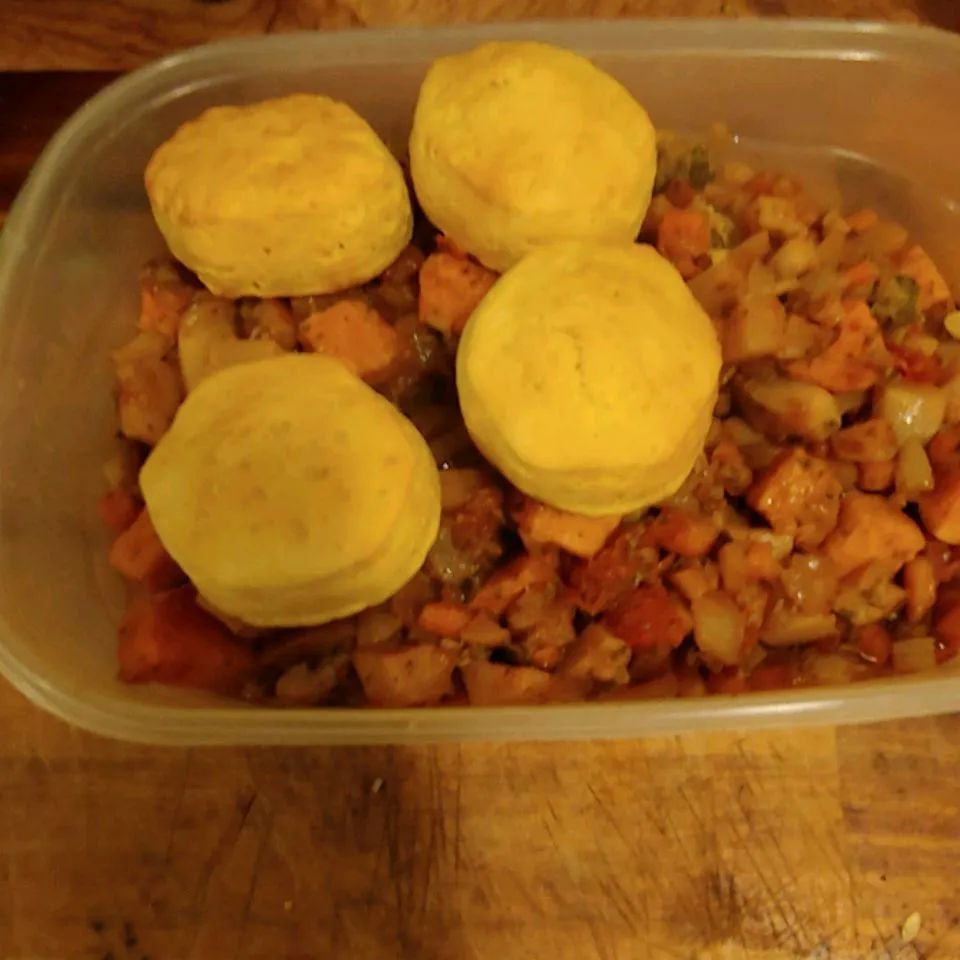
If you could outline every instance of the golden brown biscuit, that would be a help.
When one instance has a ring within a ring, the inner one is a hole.
[[[574,52],[539,43],[498,41],[434,61],[421,87],[410,142],[411,171],[418,198],[429,218],[462,248],[494,270],[503,271],[536,246],[564,239],[590,239],[602,242],[627,242],[636,238],[650,201],[656,168],[655,131],[644,109],[617,81]]]
[[[702,449],[717,394],[721,355],[714,327],[673,266],[650,247],[633,244],[609,245],[563,243],[541,248],[528,255],[497,282],[468,320],[457,354],[457,385],[466,426],[481,451],[521,490],[554,507],[590,516],[624,514],[645,507],[677,491]]]
[[[334,291],[367,281],[389,266],[410,239],[413,215],[401,168],[370,126],[347,105],[319,95],[299,94],[244,106],[215,106],[180,128],[152,154],[144,180],[156,222],[172,253],[196,274],[213,293],[224,296],[291,296]]]
[[[288,626],[319,623],[346,616],[389,597],[417,572],[437,534],[440,514],[439,475],[426,442],[405,416],[335,360],[317,355],[294,354],[228,368],[205,379],[188,396],[171,427],[140,472],[142,491],[159,537],[208,602],[222,612],[254,626]]]

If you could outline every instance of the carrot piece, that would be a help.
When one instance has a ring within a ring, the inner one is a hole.
[[[909,562],[904,569],[903,579],[906,592],[907,618],[910,623],[917,623],[923,619],[932,608],[936,600],[937,590],[936,574],[933,561],[926,555],[921,554]]]
[[[933,633],[942,648],[938,651],[938,662],[942,662],[951,658],[960,652],[960,603],[955,603],[937,619],[933,629]]]
[[[418,311],[420,322],[447,334],[460,333],[474,310],[497,279],[497,274],[477,263],[458,254],[441,251],[427,257],[419,273],[420,289]]]
[[[130,683],[156,682],[203,689],[226,694],[237,694],[254,672],[254,659],[250,649],[235,638],[221,622],[198,607],[190,586],[139,598],[127,609],[119,631],[118,657],[120,679]]]
[[[867,258],[853,265],[842,272],[841,277],[842,287],[845,294],[849,294],[850,291],[863,293],[874,285],[879,276],[879,271],[875,263]]]
[[[102,496],[98,505],[98,510],[101,521],[112,531],[119,534],[128,529],[136,520],[143,507],[131,492],[121,489],[115,489],[109,491]]]
[[[182,577],[181,571],[167,552],[156,533],[146,508],[143,508],[133,523],[115,539],[109,554],[110,565],[129,581],[143,583],[155,590],[159,590],[175,585]]]
[[[442,637],[457,637],[472,619],[474,615],[465,605],[447,601],[440,601],[427,604],[421,611],[418,622],[421,628]]]
[[[856,642],[859,655],[869,662],[880,666],[884,666],[891,660],[893,644],[889,631],[879,623],[872,623],[859,628],[856,633]]]
[[[936,477],[934,489],[930,492],[921,496],[919,502],[920,515],[927,530],[936,538],[946,543],[960,544],[960,469],[955,468],[942,471]]]
[[[875,227],[879,222],[879,216],[876,211],[870,208],[865,208],[850,214],[845,217],[846,222],[852,231],[860,233],[865,232]]]
[[[656,245],[659,252],[671,261],[685,279],[689,279],[699,271],[695,260],[708,252],[710,245],[710,226],[707,217],[698,210],[673,209],[666,212],[658,228]]]
[[[345,299],[307,317],[300,325],[299,338],[307,349],[330,356],[340,361],[354,373],[371,384],[381,383],[388,378],[400,352],[399,338],[395,329],[374,309],[362,301]]]

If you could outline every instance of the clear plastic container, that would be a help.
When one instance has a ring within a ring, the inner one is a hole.
[[[82,727],[116,737],[162,743],[408,743],[440,739],[622,737],[710,728],[858,721],[960,710],[960,672],[953,670],[855,686],[738,697],[514,708],[446,708],[415,710],[268,709],[161,686],[126,686],[115,680],[115,636],[122,590],[105,566],[106,540],[94,512],[114,422],[107,352],[128,337],[134,320],[137,268],[163,247],[149,215],[141,175],[150,153],[177,125],[211,104],[248,101],[299,90],[321,91],[349,102],[401,153],[419,81],[432,58],[492,38],[535,38],[579,49],[615,74],[638,96],[661,127],[696,129],[724,120],[746,150],[782,166],[806,171],[854,203],[869,202],[904,222],[921,237],[954,282],[960,280],[960,124],[960,37],[927,29],[835,23],[747,20],[537,24],[427,30],[288,35],[215,44],[168,58],[117,82],[91,100],[58,133],[39,160],[0,237],[0,666],[9,680],[37,704]]]

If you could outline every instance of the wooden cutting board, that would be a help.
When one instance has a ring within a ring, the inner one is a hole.
[[[956,960],[960,957],[960,716],[856,728],[680,737],[621,743],[491,745],[350,749],[155,749],[110,742],[73,730],[37,711],[0,681],[0,956],[6,960],[300,960],[343,956],[358,960]],[[960,4],[915,0],[517,0],[385,0],[193,3],[183,0],[1,0],[0,66],[115,70],[209,36],[308,27],[531,15],[712,13],[883,14],[900,19],[957,23]],[[0,209],[6,206],[50,131],[109,75],[50,73],[0,76]]]

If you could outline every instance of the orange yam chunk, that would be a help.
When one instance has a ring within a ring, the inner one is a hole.
[[[884,347],[877,323],[865,301],[845,301],[837,337],[824,351],[810,359],[795,360],[787,365],[787,370],[793,378],[814,383],[834,393],[869,389],[879,380],[881,365],[889,358]]]
[[[702,212],[696,210],[672,209],[667,211],[660,222],[657,232],[657,249],[665,257],[671,261],[686,280],[698,273],[697,258],[707,253],[710,246],[710,227],[708,219]]]
[[[440,251],[427,257],[420,271],[419,318],[422,323],[446,334],[460,333],[474,310],[497,279],[498,275],[472,260],[446,252]]]
[[[655,541],[662,549],[690,558],[703,556],[708,553],[716,540],[719,531],[713,522],[707,518],[694,515],[670,505],[664,507],[652,526],[652,534]]]
[[[811,455],[801,448],[794,448],[781,452],[748,491],[747,498],[749,504],[766,518],[776,532],[794,536],[799,547],[808,549],[821,543],[836,524],[842,487],[840,481],[827,462]]]
[[[594,615],[606,609],[635,586],[643,562],[635,531],[628,529],[621,529],[591,558],[575,565],[570,572],[569,581],[574,591],[577,604],[585,612]]]
[[[131,605],[120,625],[118,650],[119,673],[122,680],[132,683],[156,682],[203,689],[226,694],[236,694],[253,674],[254,658],[249,648],[237,640],[221,622],[198,607],[192,587],[182,587],[171,591],[140,598]]]
[[[525,542],[554,545],[575,555],[585,558],[593,557],[603,546],[620,522],[620,516],[588,517],[567,512],[527,498],[515,518],[521,535]]]
[[[950,544],[960,544],[960,469],[950,469],[937,474],[934,489],[920,498],[919,505],[921,517],[926,528],[937,539]]]
[[[554,577],[556,569],[556,558],[548,555],[538,554],[521,556],[493,574],[478,591],[471,604],[471,609],[480,610],[498,616],[504,612],[511,602],[532,586],[547,583]]]
[[[116,538],[109,553],[109,563],[127,580],[145,584],[155,590],[171,586],[181,579],[182,575],[177,565],[167,552],[156,533],[146,508],[143,508],[133,523]]]
[[[925,539],[921,530],[912,520],[881,496],[859,493],[848,493],[843,500],[836,528],[823,545],[823,553],[834,563],[838,575],[842,577],[873,561],[884,561],[897,568],[913,558],[924,548]]]
[[[399,338],[394,328],[383,319],[377,311],[362,301],[346,299],[309,316],[301,323],[299,337],[305,348],[337,359],[354,373],[371,384],[382,383],[389,374],[400,352]]]
[[[608,631],[621,639],[631,648],[644,649],[659,647],[671,649],[679,645],[692,628],[692,620],[684,607],[662,587],[644,584],[628,595],[603,617],[603,625]]]

